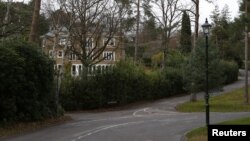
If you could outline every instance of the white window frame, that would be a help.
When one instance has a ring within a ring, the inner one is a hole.
[[[61,70],[62,68],[62,64],[56,64],[56,68],[57,70]]]
[[[83,65],[81,64],[72,64],[71,67],[71,75],[74,76],[79,76],[83,68]],[[73,74],[73,69],[75,66],[75,71]]]
[[[69,54],[68,58],[70,61],[74,61],[78,60],[77,55],[75,53],[71,52],[69,52]]]
[[[112,69],[113,65],[111,64],[99,64],[92,66],[92,72],[95,73],[99,71],[101,72],[99,73],[105,73],[108,69]]]
[[[104,50],[103,55],[104,60],[111,61],[115,61],[115,52],[111,51],[105,51]],[[111,54],[113,55],[108,55]]]
[[[57,58],[63,58],[64,54],[64,51],[62,50],[58,50],[57,53]],[[61,51],[61,56],[60,54]],[[60,55],[60,56],[59,57],[59,55]]]
[[[53,50],[49,50],[48,56],[50,57],[48,58],[53,58],[54,53]]]
[[[59,45],[66,45],[66,41],[67,43],[66,38],[62,38],[60,39],[59,40]]]

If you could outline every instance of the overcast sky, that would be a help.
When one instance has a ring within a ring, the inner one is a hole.
[[[205,18],[208,18],[209,22],[211,22],[210,18],[209,20],[212,11],[214,10],[216,4],[217,5],[218,5],[220,10],[227,4],[229,6],[229,10],[231,15],[231,20],[233,20],[235,16],[236,17],[237,17],[239,12],[239,2],[243,0],[214,0],[214,3],[212,4],[209,3],[204,0],[200,0],[200,25],[204,23],[205,22]],[[188,5],[192,4],[189,2],[192,0],[180,0],[185,4],[183,5]],[[22,1],[27,2],[31,0],[13,0],[16,1]],[[43,0],[41,1],[45,1],[47,0]]]
[[[200,23],[203,23],[203,20],[204,22],[206,17],[209,18],[211,14],[212,10],[213,11],[216,4],[218,5],[220,10],[224,8],[223,7],[227,4],[229,6],[229,10],[231,15],[231,18],[233,21],[234,17],[237,17],[239,12],[239,1],[242,1],[240,0],[214,0],[214,4],[210,4],[204,0],[201,0],[200,7]]]

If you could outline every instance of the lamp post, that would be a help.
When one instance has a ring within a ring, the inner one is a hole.
[[[205,100],[206,116],[206,124],[208,127],[209,123],[209,101],[208,86],[208,37],[211,26],[208,22],[206,18],[206,21],[205,22],[202,26],[203,30],[206,40],[206,58],[205,62],[206,61],[205,65],[206,73],[206,83],[205,96]]]

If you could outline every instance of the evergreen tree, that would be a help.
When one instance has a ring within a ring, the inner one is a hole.
[[[180,44],[180,48],[181,52],[186,53],[192,52],[191,51],[191,45],[192,47],[191,38],[191,31],[190,18],[188,14],[187,15],[186,11],[183,11],[182,24],[181,33]]]

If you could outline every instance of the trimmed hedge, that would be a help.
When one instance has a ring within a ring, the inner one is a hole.
[[[41,53],[37,48],[33,46],[28,43],[21,41],[14,41],[10,42],[1,42],[0,47],[0,97],[1,101],[0,106],[0,123],[12,122],[17,121],[29,121],[38,120],[49,117],[54,116],[55,111],[54,96],[52,91],[53,89],[53,62]]]
[[[144,67],[135,64],[131,61],[119,61],[113,69],[102,74],[99,73],[93,76],[89,76],[83,75],[77,78],[72,78],[69,73],[66,73],[62,83],[61,96],[61,103],[66,110],[81,110],[101,108],[103,107],[123,105],[137,101],[150,100],[164,98],[175,95],[185,93],[188,82],[190,82],[183,78],[188,78],[192,76],[184,77],[187,71],[192,72],[193,76],[200,76],[197,78],[192,77],[198,85],[200,86],[194,89],[197,91],[201,91],[204,85],[204,73],[194,73],[199,72],[201,68],[197,66],[198,70],[194,71],[186,66],[182,65],[186,58],[179,56],[173,55],[176,59],[171,60],[178,60],[178,63],[173,63],[169,62],[165,70],[157,70],[145,73]],[[213,83],[213,88],[218,86],[214,84],[221,84],[216,81],[224,81],[224,83],[229,83],[235,81],[238,73],[237,68],[234,62],[220,61],[215,60],[210,62],[212,67],[213,66],[217,68],[215,69],[210,68],[210,82]],[[202,60],[195,58],[202,64]],[[189,63],[188,67],[193,67]],[[223,76],[219,75],[223,73]]]
[[[110,106],[110,104],[123,105],[137,101],[163,98],[183,92],[182,86],[183,87],[181,71],[172,68],[166,71],[162,72],[154,72],[150,74],[146,74],[141,66],[136,66],[133,62],[129,62],[121,61],[114,67],[112,71],[107,72],[103,74],[98,74],[94,76],[90,76],[88,77],[84,76],[80,78],[71,78],[72,83],[66,87],[63,81],[63,88],[61,92],[61,100],[63,107],[67,110],[76,110],[91,109],[105,107]]]

